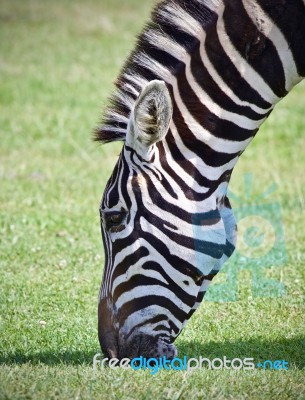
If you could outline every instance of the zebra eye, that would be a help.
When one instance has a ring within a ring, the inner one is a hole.
[[[106,229],[112,232],[118,232],[125,228],[122,225],[123,222],[126,216],[126,212],[124,211],[116,211],[112,212],[108,212],[104,213],[104,220]]]

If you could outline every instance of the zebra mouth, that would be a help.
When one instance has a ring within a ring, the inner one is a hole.
[[[131,359],[140,357],[149,358],[158,358],[165,357],[170,360],[176,357],[177,353],[177,350],[175,346],[167,341],[163,338],[149,335],[141,332],[139,332],[131,337],[128,341],[122,341],[120,342],[118,358],[120,359],[125,358]]]

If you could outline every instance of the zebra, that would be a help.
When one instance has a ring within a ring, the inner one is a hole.
[[[165,0],[157,4],[116,82],[116,87],[102,121],[95,131],[95,139],[103,143],[123,140],[122,149],[112,174],[106,186],[100,208],[101,229],[105,253],[105,264],[99,296],[98,317],[98,332],[101,348],[105,355],[112,358],[157,357],[175,358],[177,353],[174,341],[201,302],[212,280],[235,249],[237,227],[227,193],[227,189],[234,166],[274,107],[305,75],[305,0]]]

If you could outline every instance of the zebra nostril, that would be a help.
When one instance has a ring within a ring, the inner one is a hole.
[[[139,333],[134,335],[127,341],[120,341],[119,350],[119,359],[126,358],[133,359],[141,356],[145,358],[160,358],[164,356],[168,359],[172,359],[176,357],[177,353],[177,349],[173,344],[166,341],[162,338],[148,335],[143,333]]]

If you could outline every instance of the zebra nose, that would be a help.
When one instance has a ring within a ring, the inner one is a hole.
[[[113,325],[113,323],[109,309],[106,299],[102,299],[99,304],[98,319],[98,334],[101,348],[106,358],[118,358],[118,343],[117,332]]]
[[[165,357],[170,360],[177,356],[177,350],[174,345],[163,338],[158,337],[139,332],[127,341],[121,338],[119,345],[119,359],[126,358],[133,359],[141,356],[145,358],[158,358]]]

